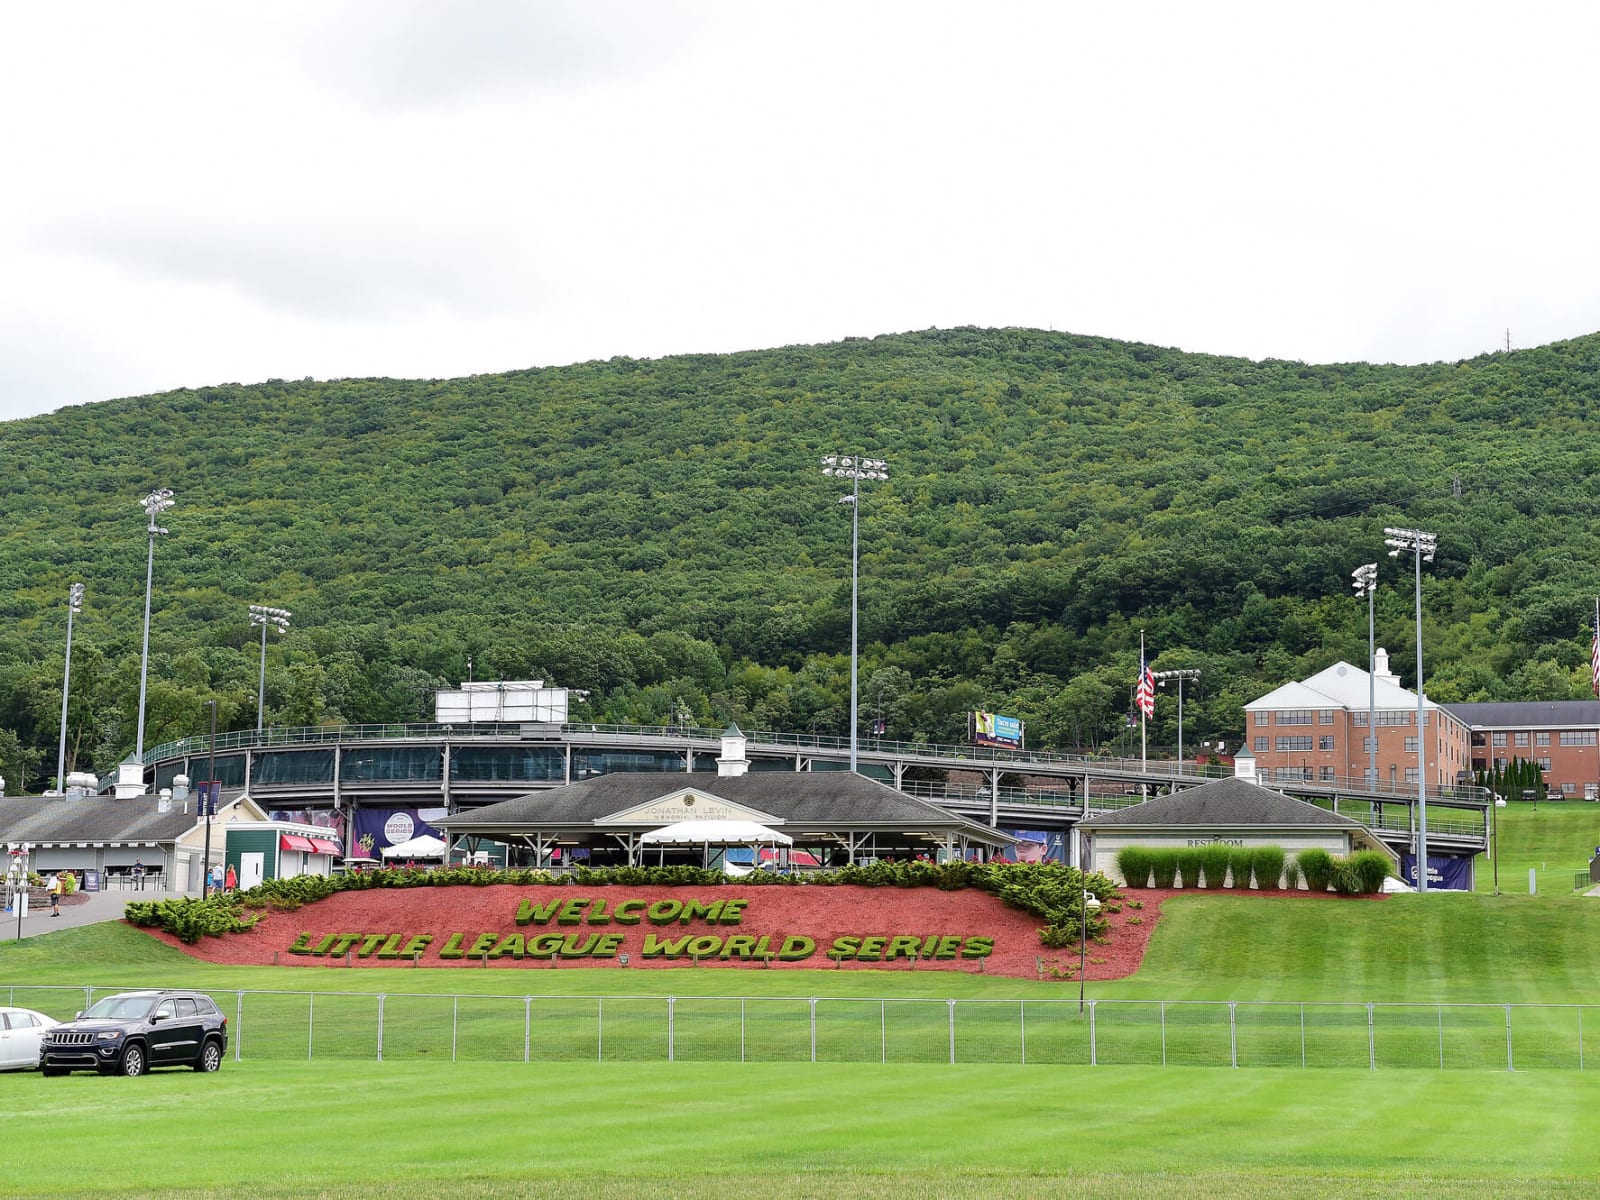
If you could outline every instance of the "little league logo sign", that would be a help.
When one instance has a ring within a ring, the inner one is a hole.
[[[388,818],[383,827],[384,836],[389,845],[399,845],[412,839],[415,834],[415,824],[412,817],[407,812],[395,812]]]

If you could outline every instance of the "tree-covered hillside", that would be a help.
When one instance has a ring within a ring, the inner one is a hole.
[[[203,703],[216,695],[228,728],[253,727],[258,644],[245,616],[250,602],[293,609],[293,631],[268,647],[268,720],[274,724],[426,719],[433,686],[475,677],[538,678],[589,691],[593,719],[665,724],[684,711],[698,724],[846,733],[851,515],[818,456],[857,451],[889,460],[890,480],[866,485],[861,508],[862,720],[886,719],[890,736],[959,741],[968,708],[1024,716],[1032,747],[1116,745],[1144,628],[1154,667],[1199,666],[1204,678],[1185,690],[1185,741],[1240,733],[1242,702],[1337,658],[1366,662],[1366,605],[1350,596],[1349,571],[1380,561],[1379,638],[1404,676],[1413,660],[1411,564],[1382,557],[1385,524],[1437,531],[1440,556],[1423,571],[1428,693],[1439,701],[1585,695],[1590,615],[1595,592],[1600,336],[1463,362],[1416,367],[1254,362],[1033,330],[956,329],[737,354],[604,362],[444,381],[351,380],[226,386],[100,403],[0,425],[0,772],[36,790],[54,770],[69,582],[85,581],[89,600],[75,627],[69,736],[76,766],[105,771],[134,744],[146,542],[141,496],[160,486],[177,493],[156,557],[148,745],[203,729]],[[1162,700],[1153,737],[1175,740],[1175,703]]]

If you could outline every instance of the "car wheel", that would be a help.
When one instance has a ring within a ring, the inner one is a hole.
[[[204,1043],[200,1054],[193,1067],[196,1071],[208,1073],[218,1071],[223,1057],[223,1052],[219,1043],[214,1040],[209,1040]]]
[[[142,1046],[136,1044],[126,1047],[120,1065],[120,1073],[127,1077],[136,1077],[145,1073],[146,1067],[146,1055]]]

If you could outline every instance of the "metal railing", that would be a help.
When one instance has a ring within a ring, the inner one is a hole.
[[[274,728],[223,733],[215,738],[216,751],[304,747],[379,740],[420,740],[527,739],[530,730],[551,739],[604,741],[615,738],[654,748],[698,742],[713,746],[720,744],[720,729],[571,722],[562,725],[514,722],[451,724],[421,722]],[[1232,768],[1166,760],[1147,760],[870,738],[858,741],[859,753],[869,758],[935,760],[943,768],[1012,766],[1020,772],[1031,767],[1103,777],[1135,777],[1146,780],[1196,783],[1232,775]],[[1292,784],[1297,791],[1331,796],[1349,794],[1415,801],[1416,783],[1349,776],[1314,778],[1295,769],[1280,768],[1267,783]],[[756,730],[745,734],[748,746],[804,753],[808,751],[847,755],[851,744],[847,737]],[[211,753],[211,737],[199,735],[162,744],[146,751],[143,763]],[[1487,788],[1429,783],[1425,789],[1428,801],[1480,805],[1488,802]]]
[[[947,1063],[1405,1069],[1587,1069],[1587,1028],[1600,1028],[1588,1005],[1105,1000],[1047,999],[983,1000],[821,997],[491,995],[237,990],[209,992],[229,1017],[230,1053],[236,1061],[311,1059],[386,1061],[803,1062]],[[65,1020],[109,988],[0,987],[8,1001]]]

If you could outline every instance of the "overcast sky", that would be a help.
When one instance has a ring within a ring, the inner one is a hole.
[[[1528,345],[1600,331],[1596,46],[1600,46],[1600,4],[1083,2],[582,0],[279,0],[258,4],[33,0],[0,7],[0,419],[123,395],[268,377],[454,376],[612,357],[739,350],[951,325],[1028,325],[1257,358],[1423,362]]]

